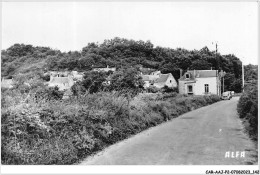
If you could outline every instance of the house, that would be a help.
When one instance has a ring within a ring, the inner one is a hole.
[[[108,64],[106,68],[94,68],[93,71],[101,72],[102,71],[106,72],[111,71],[113,72],[117,70],[116,69],[115,67],[109,68]]]
[[[149,75],[141,75],[143,80],[145,84],[144,83],[144,88],[146,88],[152,85],[158,88],[163,88],[164,86],[173,87],[177,87],[177,83],[175,79],[172,75],[171,73],[166,74],[162,74],[160,71],[157,71],[153,72]]]
[[[172,87],[170,88],[177,87],[177,83],[175,79],[171,73],[167,73],[169,74],[160,74],[158,79],[155,80],[153,86],[157,87],[158,88],[163,88],[165,86]]]
[[[68,89],[72,86],[73,86],[75,82],[72,77],[73,76],[63,77],[55,77],[51,76],[50,79],[49,83],[48,81],[48,86],[53,87],[58,86],[59,88],[59,90],[64,90]]]
[[[13,79],[8,79],[2,78],[1,84],[1,88],[12,88],[13,87],[13,83],[14,83]]]
[[[45,73],[50,75],[50,80],[47,84],[49,85],[47,86],[53,87],[58,86],[59,88],[59,90],[64,90],[68,89],[72,86],[73,86],[75,82],[84,80],[83,79],[83,73],[81,73],[76,71],[68,72],[70,71],[59,72],[55,71],[51,71],[47,73]]]
[[[179,93],[182,94],[200,95],[211,94],[215,94],[220,95],[221,93],[221,86],[220,75],[218,71],[219,70],[188,70],[185,74],[180,76],[179,83]]]

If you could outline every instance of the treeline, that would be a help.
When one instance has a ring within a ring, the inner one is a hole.
[[[240,60],[234,55],[223,55],[214,52],[205,47],[200,50],[194,50],[190,51],[185,49],[179,48],[175,49],[160,47],[159,46],[155,47],[150,41],[137,41],[120,38],[115,38],[110,40],[106,40],[102,43],[90,43],[80,51],[75,51],[63,52],[46,47],[35,47],[31,45],[16,44],[5,50],[2,50],[2,55],[1,59],[2,67],[1,72],[3,77],[9,78],[19,73],[36,72],[54,70],[67,70],[88,71],[96,67],[115,67],[118,69],[123,69],[127,67],[141,67],[159,70],[163,73],[172,73],[176,80],[180,78],[180,68],[184,71],[196,69],[199,70],[208,69],[223,70],[227,73],[225,79],[225,90],[233,90],[236,92],[240,92],[242,83],[241,76],[242,72],[241,67],[242,65]]]
[[[249,65],[245,66],[245,85],[244,92],[240,98],[239,101],[237,108],[238,114],[239,112],[239,116],[243,121],[244,125],[247,132],[252,139],[257,141],[258,139],[258,66],[254,65]]]

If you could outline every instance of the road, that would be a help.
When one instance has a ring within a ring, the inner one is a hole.
[[[97,154],[84,160],[80,165],[232,165],[251,164],[255,159],[256,149],[253,143],[243,131],[243,127],[241,122],[236,113],[236,107],[239,97],[234,97],[230,100],[217,102],[213,104],[187,113],[160,125],[149,129],[134,136],[126,140],[120,142],[109,147]],[[232,151],[234,155],[232,159]],[[227,152],[229,151],[229,158]],[[235,157],[237,153],[239,156]]]

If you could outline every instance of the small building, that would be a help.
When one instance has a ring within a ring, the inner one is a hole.
[[[13,87],[14,82],[13,79],[8,79],[2,78],[1,84],[1,88],[8,88],[8,89]]]
[[[116,71],[116,68],[114,67],[109,68],[108,64],[106,68],[93,68],[93,71],[101,72],[102,71],[106,72],[111,71],[113,72]]]
[[[84,80],[83,79],[83,73],[82,73],[75,71],[70,71],[72,72],[67,71],[61,72],[55,71],[51,71],[47,73],[45,73],[50,75],[50,80],[47,84],[49,85],[47,86],[53,87],[58,86],[59,88],[59,90],[64,90],[68,89],[75,84],[75,82]]]
[[[158,79],[155,79],[153,86],[157,87],[158,88],[164,88],[162,87],[167,86],[171,88],[176,87],[177,87],[177,83],[175,79],[171,73],[167,73],[169,74],[160,74]]]
[[[162,87],[167,86],[173,88],[173,87],[177,87],[177,83],[175,79],[172,75],[171,73],[166,74],[162,74],[160,71],[157,71],[153,72],[149,75],[141,75],[145,84],[144,83],[144,88],[146,88],[150,86],[154,86],[158,88],[164,88]]]
[[[53,87],[57,86],[59,89],[60,90],[65,90],[71,88],[71,86],[73,86],[75,82],[71,76],[65,77],[52,77],[51,75],[50,80],[48,83],[48,86]]]
[[[221,93],[221,85],[220,76],[218,70],[188,70],[183,76],[182,74],[179,80],[179,93],[182,94],[198,95],[213,94],[220,95]]]

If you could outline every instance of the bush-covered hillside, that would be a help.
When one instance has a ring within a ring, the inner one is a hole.
[[[148,68],[160,70],[164,73],[172,73],[176,80],[180,75],[180,70],[195,69],[208,69],[223,70],[227,73],[225,81],[225,90],[233,90],[237,92],[241,92],[241,61],[234,55],[222,55],[214,52],[205,47],[200,50],[194,50],[190,51],[185,49],[179,48],[176,49],[160,47],[156,47],[149,41],[137,41],[120,38],[115,38],[110,40],[106,40],[102,43],[90,43],[80,51],[67,52],[63,52],[46,47],[35,47],[31,45],[16,44],[5,50],[2,50],[2,54],[1,61],[2,65],[1,69],[2,77],[10,77],[20,73],[36,72],[52,70],[71,70],[86,71],[90,70],[94,67],[105,67],[107,66],[121,68],[134,66],[133,67],[141,66]]]

